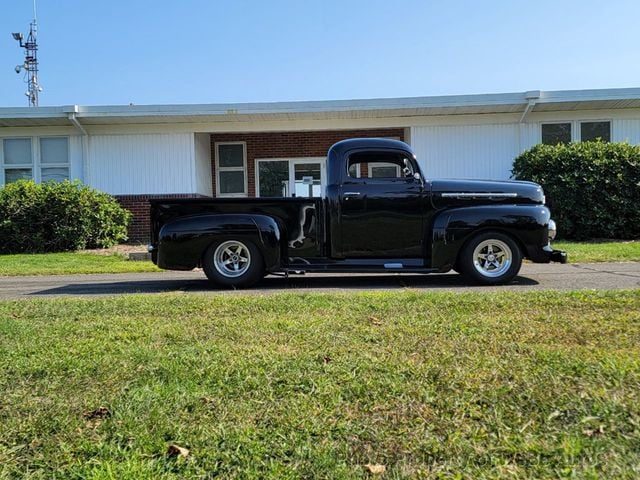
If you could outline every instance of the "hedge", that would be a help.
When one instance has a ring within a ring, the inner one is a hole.
[[[512,172],[517,179],[534,181],[542,185],[546,195],[547,203],[558,226],[558,235],[563,238],[580,240],[602,238],[633,239],[640,238],[640,146],[633,146],[626,143],[606,143],[598,141],[555,145],[538,145],[520,155],[515,159]]]
[[[86,248],[99,248],[108,247],[127,239],[127,226],[131,217],[130,212],[122,208],[116,200],[107,194],[90,188],[77,181],[49,182],[38,184],[30,180],[20,180],[0,188],[0,253],[35,253],[69,251]]]

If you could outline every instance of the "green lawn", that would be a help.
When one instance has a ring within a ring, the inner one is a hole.
[[[90,299],[0,301],[0,478],[93,478],[97,479],[220,478],[367,478],[366,464],[386,465],[385,478],[637,478],[640,471],[640,290],[611,292],[539,293],[471,293],[467,294],[402,292],[353,294],[193,295],[134,296]],[[171,443],[191,450],[187,458],[167,456]]]
[[[29,275],[83,274],[88,273],[118,273],[160,271],[150,261],[129,261],[122,255],[117,254],[107,255],[102,255],[86,253],[72,253],[28,254],[0,255],[0,276]]]
[[[640,261],[640,241],[613,241],[591,242],[567,242],[560,241],[551,243],[554,248],[568,251],[569,263],[615,262],[632,261]]]

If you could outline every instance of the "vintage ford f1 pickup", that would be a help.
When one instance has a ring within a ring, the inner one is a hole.
[[[390,272],[423,273],[457,271],[473,282],[488,285],[510,282],[519,272],[523,258],[539,263],[566,262],[566,254],[549,246],[557,231],[540,186],[532,182],[430,179],[423,174],[410,147],[403,142],[387,139],[351,139],[338,142],[330,148],[326,162],[326,187],[320,197],[233,199],[157,199],[151,201],[151,250],[153,262],[163,269],[188,270],[201,266],[209,279],[216,284],[238,287],[250,286],[269,274],[287,274],[310,272]]]

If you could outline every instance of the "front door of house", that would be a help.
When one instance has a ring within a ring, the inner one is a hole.
[[[325,158],[314,158],[272,159],[257,159],[257,197],[302,197],[306,198],[323,196],[326,179]]]

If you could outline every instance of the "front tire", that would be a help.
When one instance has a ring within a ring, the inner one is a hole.
[[[457,264],[462,274],[474,283],[485,285],[496,285],[509,283],[518,273],[522,263],[522,252],[518,245],[510,236],[497,232],[486,232],[477,235],[467,242],[461,251]]]
[[[207,250],[203,258],[203,270],[210,281],[219,285],[243,288],[251,286],[258,282],[264,275],[264,264],[262,256],[256,245],[249,241],[232,239],[214,243]]]

